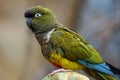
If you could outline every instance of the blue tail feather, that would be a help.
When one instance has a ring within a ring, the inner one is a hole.
[[[80,60],[78,60],[78,64],[79,63],[87,67],[87,68],[95,70],[99,72],[107,74],[112,76],[116,76],[115,75],[106,63],[104,62],[101,64],[96,64],[90,63],[86,61]]]

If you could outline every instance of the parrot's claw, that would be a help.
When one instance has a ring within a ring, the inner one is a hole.
[[[52,76],[56,73],[61,72],[69,72],[73,70],[68,70],[62,69],[58,69],[56,70],[55,70],[51,73],[47,75]]]

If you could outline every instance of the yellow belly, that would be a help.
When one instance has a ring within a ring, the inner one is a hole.
[[[84,66],[75,62],[69,60],[65,58],[60,55],[55,53],[54,51],[50,56],[50,58],[48,59],[54,66],[61,67],[65,69],[76,70],[85,68],[84,67]]]

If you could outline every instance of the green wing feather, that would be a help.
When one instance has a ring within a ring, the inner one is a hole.
[[[85,60],[91,63],[102,63],[102,60],[100,56],[96,50],[90,45],[84,40],[86,39],[84,39],[76,33],[66,28],[62,27],[58,27],[54,33],[52,33],[51,37],[50,41],[51,39],[51,43],[55,45],[55,47],[60,48],[63,50],[64,54],[63,58],[64,57],[72,61],[75,61],[79,59],[81,60]]]

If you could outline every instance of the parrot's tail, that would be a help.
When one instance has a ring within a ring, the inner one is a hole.
[[[98,72],[97,73],[102,79],[103,80],[118,80],[116,76],[113,77],[113,76],[105,74]]]
[[[107,64],[110,68],[114,74],[116,74],[120,75],[120,69],[115,68],[115,67],[110,64],[106,62]]]
[[[116,68],[110,64],[106,62],[107,64],[115,75],[116,75],[117,80],[120,80],[120,69]]]
[[[117,77],[114,77],[110,75],[105,74],[103,73],[97,72],[94,70],[87,68],[85,68],[84,71],[89,75],[90,75],[97,80],[120,80],[115,78]]]

